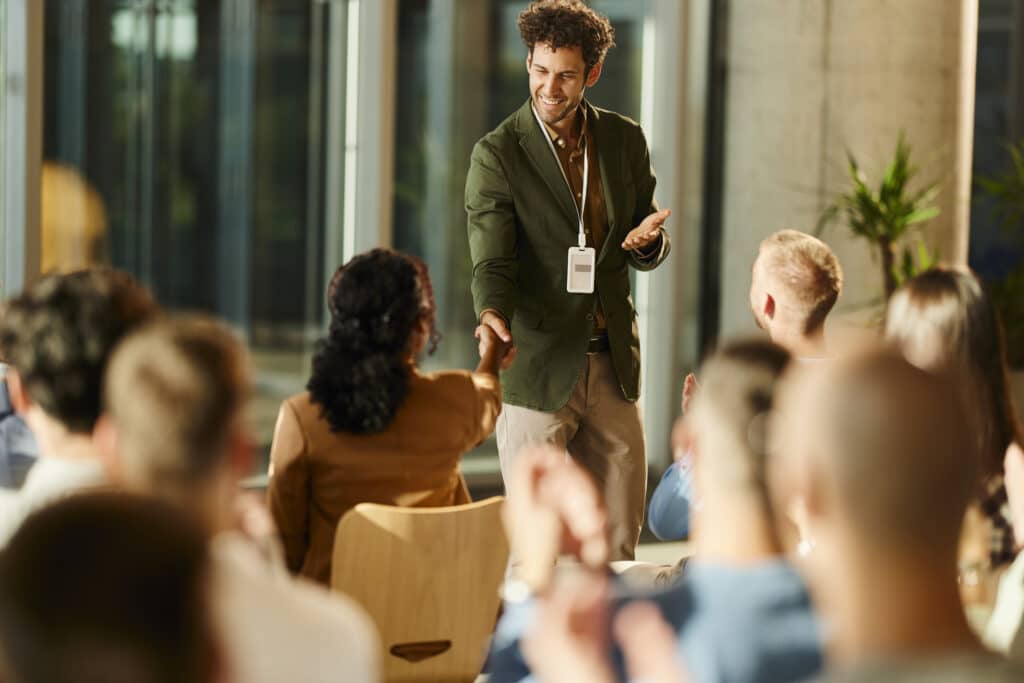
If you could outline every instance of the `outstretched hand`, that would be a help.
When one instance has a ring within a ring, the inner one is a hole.
[[[501,371],[510,367],[515,358],[516,350],[509,337],[508,341],[502,339],[490,325],[482,324],[476,328],[474,336],[479,341],[478,350],[482,363],[494,362]]]
[[[630,232],[622,243],[622,248],[626,250],[632,250],[643,249],[653,243],[658,238],[661,229],[664,223],[671,214],[671,209],[664,209],[647,216],[640,224]]]
[[[474,335],[479,342],[478,350],[480,355],[482,365],[488,363],[491,359],[488,354],[496,353],[497,369],[504,370],[510,367],[516,356],[516,351],[511,333],[506,322],[503,317],[488,309],[481,315],[480,324],[476,329]]]

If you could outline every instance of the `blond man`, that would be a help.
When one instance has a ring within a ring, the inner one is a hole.
[[[810,235],[794,230],[787,229],[774,233],[762,242],[752,268],[750,303],[754,319],[773,341],[787,348],[796,358],[822,358],[827,356],[824,333],[825,321],[842,291],[843,272],[836,256],[824,242]]]
[[[120,479],[127,488],[165,498],[196,514],[210,535],[214,624],[223,643],[231,679],[252,683],[286,681],[375,681],[377,676],[377,637],[368,618],[354,602],[307,582],[291,579],[280,564],[271,563],[254,542],[239,531],[236,503],[239,477],[250,469],[252,449],[243,414],[249,393],[249,372],[244,350],[226,329],[212,320],[197,317],[169,320],[152,325],[126,340],[112,358],[105,382],[106,412],[97,437],[118,464]]]

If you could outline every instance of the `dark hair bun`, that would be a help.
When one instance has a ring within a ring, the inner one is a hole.
[[[411,367],[409,360],[411,337],[420,321],[426,319],[432,324],[433,309],[425,266],[415,258],[386,249],[375,249],[356,257],[336,271],[328,287],[328,307],[332,317],[327,338],[320,342],[313,360],[313,372],[307,386],[313,401],[319,405],[332,430],[359,434],[383,431],[391,422],[407,393]]]

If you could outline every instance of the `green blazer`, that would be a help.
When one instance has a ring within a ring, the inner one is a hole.
[[[566,291],[567,251],[577,243],[578,222],[574,200],[528,102],[474,145],[466,185],[469,245],[473,264],[472,293],[477,314],[493,308],[509,321],[518,357],[502,377],[503,397],[508,403],[551,413],[565,406],[582,370],[592,328],[598,294],[607,323],[613,364],[625,399],[637,400],[640,386],[640,346],[627,266],[648,271],[663,262],[671,249],[667,234],[663,231],[654,253],[644,259],[620,247],[628,232],[657,208],[653,198],[656,181],[651,167],[646,140],[639,125],[626,117],[584,103],[598,156],[609,224],[607,236],[596,260],[596,294],[571,294]]]

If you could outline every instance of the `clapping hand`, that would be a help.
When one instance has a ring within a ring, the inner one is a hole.
[[[552,578],[555,562],[560,554],[571,554],[588,567],[603,567],[608,559],[607,519],[601,496],[589,475],[562,450],[546,444],[525,447],[515,458],[506,483],[508,494],[503,511],[504,521],[513,554],[521,564],[518,568],[520,577],[535,590],[546,588]]]
[[[538,611],[522,641],[523,654],[534,676],[543,683],[561,683],[565,681],[586,681],[590,683],[609,683],[617,679],[611,664],[611,633],[621,649],[624,656],[629,680],[657,683],[686,683],[690,679],[678,657],[676,635],[665,621],[657,607],[647,602],[633,602],[626,605],[614,616],[609,629],[610,594],[608,578],[601,573],[574,571],[560,575],[550,591],[538,599]]]

